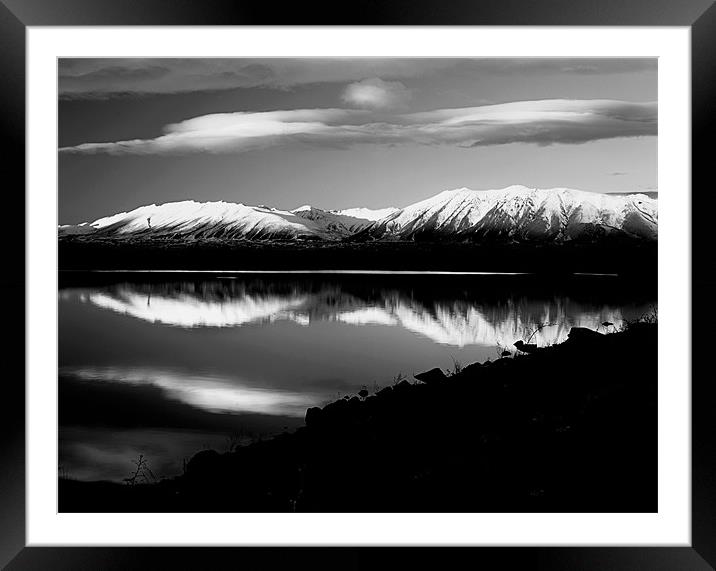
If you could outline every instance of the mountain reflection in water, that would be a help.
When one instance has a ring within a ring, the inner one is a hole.
[[[306,409],[358,391],[364,385],[371,391],[390,384],[400,372],[412,381],[412,374],[434,367],[452,368],[456,360],[464,364],[496,358],[504,347],[542,327],[531,340],[541,345],[563,341],[573,326],[605,329],[600,324],[607,321],[617,325],[648,312],[656,296],[610,279],[584,279],[555,286],[530,277],[322,276],[243,276],[233,279],[199,276],[111,276],[63,281],[59,293],[59,383],[60,461],[64,472],[75,478],[122,480],[132,467],[131,459],[144,453],[160,476],[180,473],[182,460],[204,447],[227,449],[227,439],[240,433],[243,442],[301,426]]]
[[[440,344],[455,346],[509,344],[545,324],[533,337],[534,343],[554,343],[564,340],[571,327],[579,326],[596,329],[605,321],[619,325],[624,319],[622,308],[603,303],[580,302],[566,297],[535,299],[524,295],[517,297],[508,294],[498,302],[479,300],[479,291],[460,299],[439,299],[428,301],[413,297],[412,291],[392,289],[376,289],[362,294],[344,290],[337,284],[296,283],[277,288],[272,282],[260,280],[249,283],[225,280],[203,283],[187,282],[144,284],[125,283],[98,291],[84,290],[66,291],[65,296],[77,295],[81,301],[106,309],[153,323],[186,328],[205,327],[236,327],[286,320],[305,326],[321,321],[332,321],[355,325],[376,325],[400,327]]]

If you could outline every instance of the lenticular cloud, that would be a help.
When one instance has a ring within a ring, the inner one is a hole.
[[[200,153],[236,153],[282,145],[303,144],[339,148],[366,143],[400,145],[414,144],[471,147],[519,143],[529,143],[541,145],[582,143],[609,138],[652,136],[657,135],[657,104],[653,102],[629,102],[613,100],[538,100],[450,109],[442,109],[418,113],[392,113],[345,109],[304,109],[263,112],[240,112],[204,115],[166,126],[163,134],[155,138],[81,144],[76,146],[60,148],[60,153],[129,155]]]

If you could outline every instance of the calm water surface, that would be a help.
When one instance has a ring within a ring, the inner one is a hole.
[[[541,345],[563,341],[572,326],[596,328],[605,320],[618,325],[648,312],[656,303],[656,295],[611,277],[576,277],[555,285],[533,276],[309,275],[205,275],[173,274],[110,274],[62,278],[59,293],[59,355],[60,473],[75,478],[121,480],[130,475],[133,459],[144,454],[157,478],[181,473],[183,460],[205,447],[221,450],[302,425],[305,409],[357,391],[363,386],[371,390],[391,384],[398,375],[408,376],[436,366],[445,369],[498,357],[499,351],[547,323],[532,339]]]

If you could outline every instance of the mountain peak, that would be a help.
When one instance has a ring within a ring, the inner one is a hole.
[[[566,241],[578,239],[593,240],[611,234],[622,234],[636,238],[654,240],[657,236],[658,214],[657,201],[644,195],[609,195],[559,187],[548,189],[530,188],[519,184],[499,189],[473,190],[466,188],[448,190],[402,209],[371,226],[366,233],[375,239],[409,240],[448,237],[452,239],[526,241]]]

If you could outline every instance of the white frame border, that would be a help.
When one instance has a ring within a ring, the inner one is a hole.
[[[27,408],[27,545],[686,545],[690,545],[691,486],[690,435],[691,360],[690,215],[691,188],[690,27],[649,28],[603,27],[257,27],[27,27],[27,193],[26,197],[27,279],[26,386]],[[660,233],[659,260],[659,512],[655,514],[74,514],[57,514],[57,285],[56,280],[57,140],[48,136],[57,125],[57,57],[334,57],[338,56],[423,57],[658,57]]]

